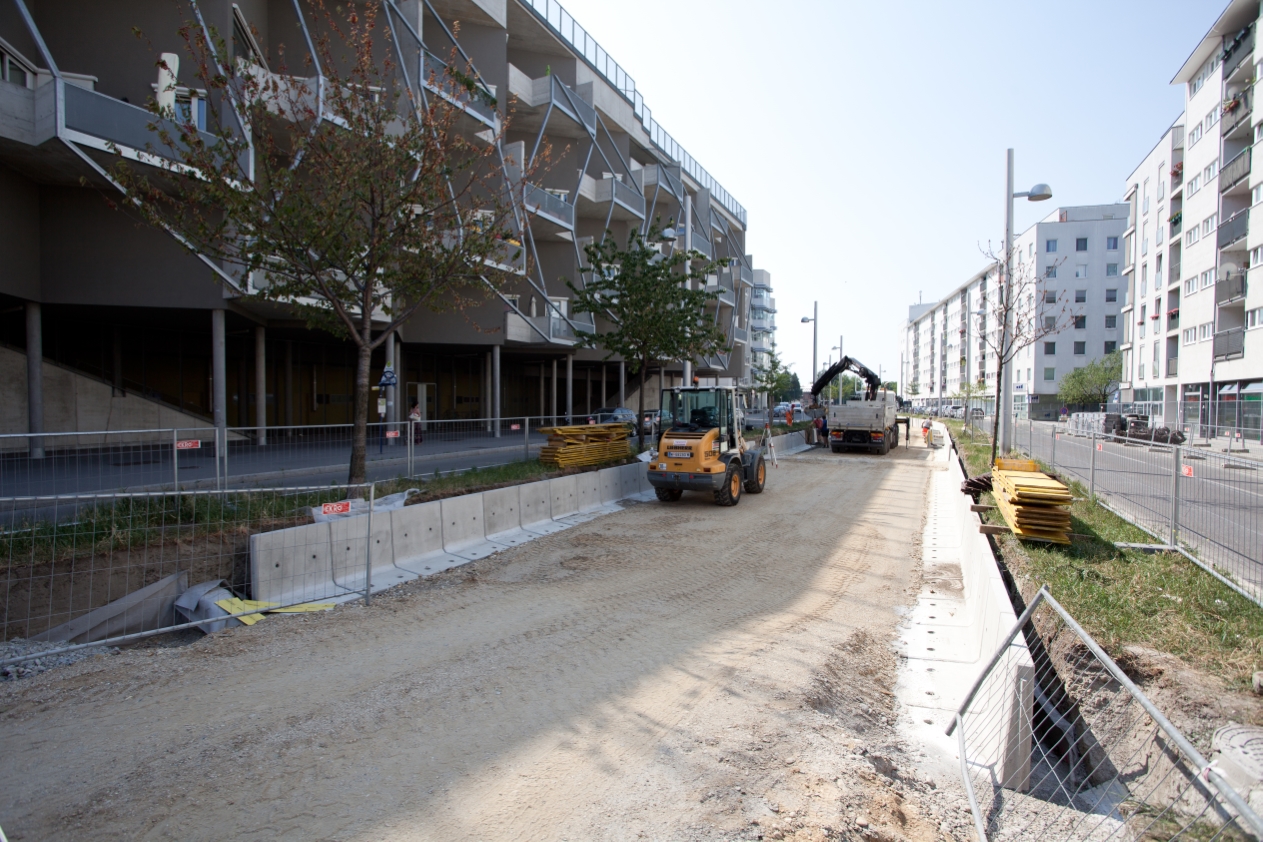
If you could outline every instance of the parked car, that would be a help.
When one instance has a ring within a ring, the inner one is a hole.
[[[670,425],[673,419],[671,413],[660,410],[650,410],[646,411],[642,419],[642,425],[645,433],[656,437],[660,433],[663,423]]]
[[[970,410],[970,414],[972,418],[981,418],[985,417],[985,412],[983,408],[979,407],[974,407]]]
[[[634,433],[636,429],[636,414],[629,409],[621,407],[605,407],[597,410],[588,416],[587,423],[591,425],[598,424],[623,423],[627,425],[630,431]]]

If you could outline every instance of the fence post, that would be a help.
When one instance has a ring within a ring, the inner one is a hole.
[[[222,451],[220,441],[220,436],[221,428],[216,425],[214,439],[214,457],[216,469],[216,490],[222,490],[221,473]]]
[[[1095,454],[1097,449],[1096,433],[1094,429],[1091,434],[1090,464],[1089,477],[1089,500],[1095,502],[1096,497],[1095,492],[1095,482],[1096,460]]]
[[[415,421],[407,420],[407,427],[407,473],[409,477],[414,476],[414,454],[415,428]]]
[[[178,468],[178,430],[173,428],[172,432],[173,436],[172,440],[173,454],[173,491],[178,492],[179,479]]]
[[[1171,517],[1169,543],[1171,547],[1177,547],[1178,536],[1180,480],[1182,472],[1182,451],[1179,445],[1173,447],[1171,487]]]
[[[1056,464],[1056,450],[1057,430],[1055,424],[1050,431],[1051,437],[1051,447],[1050,466],[1055,472]]]
[[[523,421],[524,439],[524,461],[530,462],[529,431],[529,416],[525,416]]]
[[[375,482],[369,484],[369,507],[367,525],[366,550],[366,564],[365,603],[366,607],[371,604],[371,582],[372,560],[373,528],[372,524],[375,495]]]

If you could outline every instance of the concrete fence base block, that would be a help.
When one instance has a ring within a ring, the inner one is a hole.
[[[34,641],[51,641],[82,644],[120,635],[161,628],[175,623],[174,604],[179,595],[188,587],[188,573],[182,571],[163,578],[143,588],[66,623],[31,637]]]
[[[612,505],[623,498],[621,484],[620,468],[615,467],[603,469],[597,472],[600,491],[601,502],[606,505]]]
[[[621,466],[617,469],[620,473],[621,495],[622,499],[639,499],[641,494],[640,481],[640,474],[643,472],[647,478],[647,469],[643,463],[635,463]]]
[[[578,485],[578,478],[574,476],[564,476],[549,480],[551,511],[552,519],[557,520],[577,513],[579,500]]]
[[[389,513],[376,513],[372,518],[372,537],[368,538],[368,515],[329,522],[333,583],[340,588],[351,590],[362,590],[364,586],[370,541],[374,568],[391,567],[394,563],[394,552]]]
[[[441,500],[441,506],[444,549],[449,553],[470,560],[477,560],[493,554],[503,548],[488,541],[485,536],[484,509],[484,499],[482,494],[468,494]]]
[[[575,476],[577,497],[577,511],[581,513],[596,511],[602,509],[600,472],[592,471]]]

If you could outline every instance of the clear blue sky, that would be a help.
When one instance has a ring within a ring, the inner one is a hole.
[[[1226,0],[1178,3],[1159,0],[941,2],[754,2],[750,0],[563,0],[563,5],[633,77],[657,120],[749,210],[748,246],[757,267],[771,271],[778,308],[778,343],[782,356],[804,380],[811,367],[811,326],[799,322],[819,300],[821,366],[842,333],[846,352],[895,378],[899,362],[898,331],[912,302],[939,299],[985,263],[979,247],[1002,238],[1005,148],[1015,147],[1017,190],[1041,180],[1053,186],[1054,200],[1037,204],[1018,201],[1016,220],[1019,232],[1058,205],[1094,204],[1120,200],[1125,179],[1182,109],[1182,93],[1168,83],[1226,5]]]

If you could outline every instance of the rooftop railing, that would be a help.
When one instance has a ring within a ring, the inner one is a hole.
[[[703,187],[709,190],[714,198],[745,225],[747,221],[747,211],[717,181],[652,118],[650,109],[645,105],[634,80],[572,17],[556,0],[523,0],[523,4],[564,41],[575,49],[576,53],[630,103],[653,143]]]

